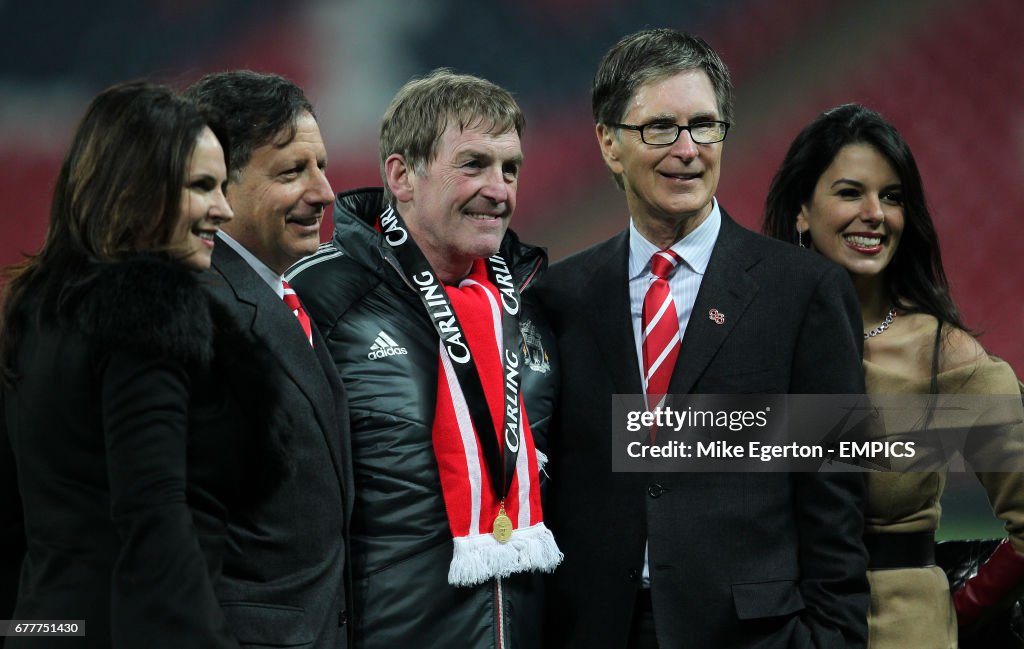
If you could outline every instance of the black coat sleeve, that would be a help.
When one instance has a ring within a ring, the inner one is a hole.
[[[800,590],[808,610],[803,620],[811,633],[811,646],[818,648],[866,647],[869,592],[866,578],[867,556],[862,542],[865,487],[862,473],[792,473],[795,513],[799,537]],[[863,339],[860,331],[861,315],[853,288],[846,273],[834,266],[821,278],[804,317],[794,363],[791,394],[860,394],[865,390],[861,360]]]
[[[122,541],[112,576],[111,623],[114,646],[131,647],[238,647],[226,627],[199,544],[186,498],[189,384],[188,374],[180,364],[134,351],[112,352],[102,373],[101,395],[112,517]]]

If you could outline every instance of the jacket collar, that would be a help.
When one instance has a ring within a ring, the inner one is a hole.
[[[690,392],[760,289],[757,284],[747,272],[760,261],[761,257],[752,251],[748,238],[757,236],[736,224],[723,209],[721,228],[699,290],[669,386],[670,394],[685,394]],[[629,236],[626,229],[594,250],[593,258],[598,260],[583,290],[589,297],[586,314],[595,340],[605,342],[598,349],[613,379],[617,392],[623,394],[642,394],[641,374],[637,362],[629,303],[628,278]],[[725,316],[722,325],[710,317],[712,308]]]
[[[324,431],[330,431],[327,441],[334,454],[332,458],[339,476],[343,473],[338,463],[337,447],[339,442],[332,435],[339,425],[333,412],[334,394],[328,373],[334,371],[324,349],[325,344],[318,332],[314,333],[314,348],[310,348],[308,341],[295,321],[295,316],[248,263],[235,251],[227,246],[216,246],[213,251],[213,267],[220,275],[236,301],[230,308],[234,316],[238,318],[240,328],[248,332],[268,350],[271,356],[279,362],[283,371],[306,397],[316,418]]]
[[[384,242],[383,234],[377,231],[376,226],[378,218],[385,208],[383,188],[361,188],[337,194],[334,213],[334,244],[361,265],[387,280],[405,283],[403,278],[386,271],[390,267],[402,274],[400,266]],[[521,290],[532,284],[546,270],[548,262],[547,251],[543,248],[522,243],[514,231],[508,228],[501,244],[500,252],[512,271],[517,287]]]
[[[760,256],[751,252],[752,247],[746,244],[748,238],[754,235],[735,223],[723,210],[721,230],[695,301],[693,311],[681,344],[681,349],[670,383],[670,394],[684,394],[689,393],[747,309],[760,288],[747,272],[760,261]]]
[[[627,229],[599,246],[591,257],[597,260],[582,292],[590,297],[584,302],[589,313],[585,315],[597,348],[610,372],[617,394],[642,394],[641,372],[637,364],[630,310],[628,279],[629,233]]]

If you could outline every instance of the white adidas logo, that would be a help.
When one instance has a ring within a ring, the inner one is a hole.
[[[375,360],[397,355],[408,355],[407,349],[398,345],[391,337],[382,331],[380,331],[371,346],[368,355],[368,359]]]

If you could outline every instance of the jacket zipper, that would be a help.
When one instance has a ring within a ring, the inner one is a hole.
[[[396,272],[405,284],[411,289],[415,292],[417,291],[416,287],[407,279],[404,273],[397,263],[390,257],[385,254],[384,259]]]
[[[525,289],[532,281],[538,272],[543,262],[543,258],[539,257],[530,272],[521,284],[518,289],[521,294]]]
[[[498,625],[497,642],[497,649],[504,649],[506,645],[505,630],[503,615],[503,595],[501,577],[495,577],[495,596],[496,600],[495,604],[497,627]]]
[[[495,578],[495,605],[497,628],[497,649],[505,649],[506,643],[505,629],[503,611],[503,596],[502,583],[500,578]],[[416,289],[403,273],[397,263],[387,256],[383,257],[387,263],[394,268],[400,277],[407,286],[415,292]],[[528,285],[538,271],[543,261],[542,259],[538,259],[533,268],[521,286],[520,291]]]

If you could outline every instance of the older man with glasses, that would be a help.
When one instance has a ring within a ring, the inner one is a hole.
[[[716,198],[724,143],[732,118],[732,89],[727,67],[703,39],[658,28],[625,37],[604,56],[594,79],[592,98],[597,138],[603,158],[625,196],[630,222],[621,233],[552,267],[539,292],[557,338],[562,374],[559,408],[552,430],[552,464],[559,477],[551,484],[548,519],[566,559],[551,579],[547,595],[547,647],[760,647],[864,647],[868,598],[862,530],[863,481],[858,473],[613,473],[613,395],[643,395],[650,411],[665,404],[666,395],[709,394],[862,393],[860,317],[852,284],[840,269],[813,256],[745,230],[730,219]]]

